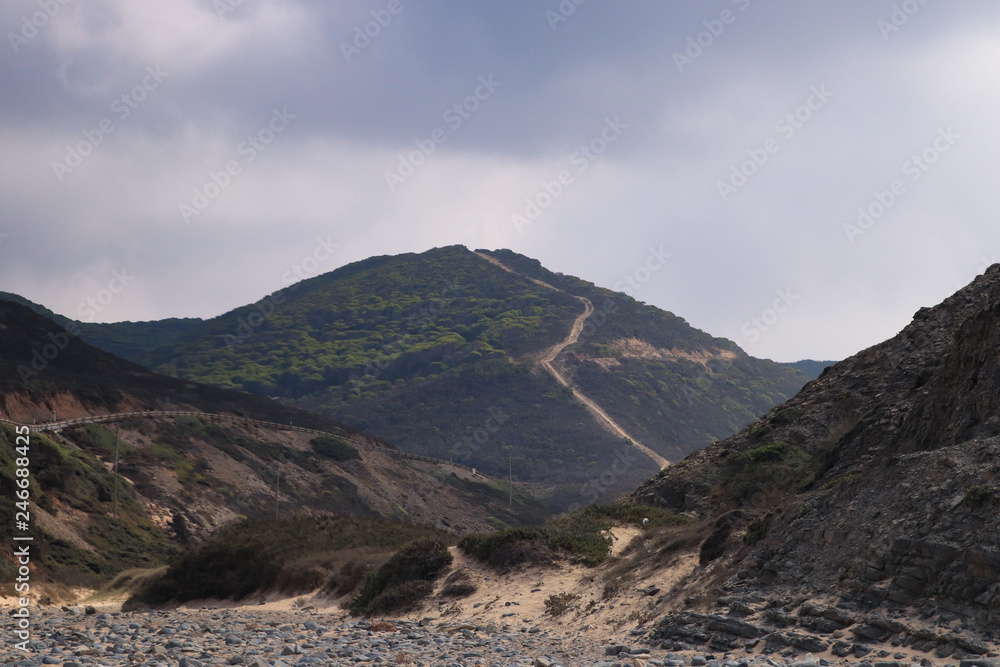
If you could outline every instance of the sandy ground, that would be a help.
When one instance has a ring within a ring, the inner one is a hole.
[[[631,635],[632,630],[648,621],[655,622],[663,613],[662,609],[652,612],[658,595],[649,595],[639,589],[654,586],[665,592],[685,583],[698,569],[696,554],[683,557],[671,567],[656,571],[646,578],[639,578],[617,592],[610,601],[603,598],[606,568],[593,569],[580,565],[563,564],[559,567],[514,571],[500,576],[452,547],[454,561],[451,572],[462,568],[479,588],[475,594],[455,600],[436,597],[415,612],[390,616],[415,622],[423,621],[440,631],[449,632],[472,626],[496,626],[496,630],[517,631],[536,627],[555,636],[578,637],[597,646],[604,644],[643,645],[643,640]],[[258,597],[242,604],[216,600],[206,600],[180,605],[180,610],[241,607],[246,611],[303,613],[322,618],[322,623],[335,624],[355,620],[339,605],[346,600],[332,600],[308,594],[294,597],[271,596],[261,605]],[[93,605],[99,613],[119,610],[125,596],[94,596],[94,592],[78,588],[76,606]],[[621,527],[613,530],[612,556],[618,556],[633,539],[644,534],[640,528]],[[546,613],[546,600],[561,594],[575,595],[569,609],[558,618]],[[893,654],[906,654],[906,659],[931,658],[933,664],[945,664],[948,660],[938,660],[932,655],[866,641],[876,651],[883,649]],[[846,662],[828,651],[812,655],[837,665]],[[0,607],[12,607],[18,603],[15,598],[0,598]],[[759,647],[745,651],[750,656],[759,653]],[[438,586],[447,577],[447,573],[438,580]],[[737,651],[732,654],[739,657],[744,651]],[[692,652],[705,654],[704,648]]]
[[[463,568],[478,587],[477,593],[458,599],[434,599],[415,612],[393,616],[410,620],[432,619],[433,625],[495,624],[500,630],[506,625],[513,629],[537,627],[544,631],[579,634],[596,642],[615,641],[629,644],[629,632],[639,624],[637,618],[655,599],[636,589],[652,584],[667,590],[696,566],[696,558],[670,570],[658,572],[654,579],[635,582],[618,593],[612,601],[603,600],[604,580],[595,577],[597,570],[580,565],[565,564],[551,568],[514,571],[500,576],[452,547],[454,559],[452,571]],[[274,611],[314,611],[329,617],[328,622],[342,622],[353,618],[339,606],[343,600],[332,600],[308,594],[294,597],[269,596],[262,605],[257,597],[240,605],[229,601],[205,600],[181,604],[180,609],[193,609],[242,607],[249,610]],[[91,605],[101,612],[118,611],[126,596],[95,596],[93,590],[80,589],[73,591],[78,597],[77,606]],[[546,599],[563,593],[579,596],[565,613],[556,618],[546,614]],[[614,528],[612,555],[617,555],[642,531],[636,528]],[[17,604],[16,598],[0,598],[0,606],[11,607]],[[447,574],[438,579],[439,587]]]
[[[603,600],[604,580],[597,576],[597,569],[567,564],[545,569],[517,570],[500,576],[452,546],[453,561],[452,571],[464,569],[478,589],[476,593],[464,598],[443,600],[438,596],[415,612],[393,616],[413,621],[427,619],[435,625],[456,626],[467,624],[487,626],[492,624],[501,630],[505,625],[514,630],[535,627],[554,633],[577,634],[598,643],[608,642],[634,644],[636,640],[630,634],[657,599],[637,590],[654,584],[665,592],[697,568],[697,555],[684,559],[677,567],[657,572],[652,578],[634,582],[616,594],[613,600]],[[344,622],[352,618],[338,606],[341,602],[305,595],[292,598],[275,598],[255,607],[263,610],[286,611],[314,609]],[[630,527],[620,527],[613,530],[612,556],[618,555],[643,530]],[[554,617],[546,613],[546,599],[563,593],[578,596],[564,614]],[[236,605],[215,601],[186,604],[184,608],[224,607]],[[445,578],[446,574],[438,579],[438,587]]]

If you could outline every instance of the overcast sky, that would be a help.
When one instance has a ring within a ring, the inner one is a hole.
[[[617,289],[681,316],[700,329],[734,340],[752,355],[781,361],[842,358],[897,333],[920,307],[935,304],[978,275],[1000,252],[1000,80],[1000,4],[957,0],[599,2],[595,0],[396,1],[242,0],[5,0],[0,7],[0,146],[0,289],[15,292],[71,317],[109,321],[217,315],[283,287],[298,273],[311,276],[372,255],[422,251],[442,245],[514,249],[556,270]]]

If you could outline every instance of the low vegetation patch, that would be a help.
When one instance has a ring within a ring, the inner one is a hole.
[[[562,592],[562,593],[551,595],[544,601],[545,609],[544,613],[553,617],[558,617],[562,615],[572,607],[574,602],[580,598],[579,595]]]
[[[781,498],[790,493],[796,493],[808,488],[816,477],[827,455],[825,450],[810,451],[784,442],[771,442],[729,457],[722,471],[721,479],[711,491],[711,496],[720,500],[724,506],[760,509],[772,506]]]
[[[742,539],[745,544],[750,547],[754,546],[765,536],[770,525],[773,514],[769,511],[764,514],[753,518],[749,523]]]
[[[461,569],[455,571],[447,577],[443,583],[440,593],[441,596],[454,598],[467,597],[477,592],[478,586],[474,583],[465,570]]]
[[[693,521],[664,509],[632,503],[627,504],[592,505],[551,520],[539,528],[512,528],[485,535],[466,536],[459,543],[459,548],[469,555],[501,572],[505,572],[519,565],[546,565],[561,557],[568,557],[572,562],[592,566],[598,565],[606,559],[613,543],[609,531],[614,525],[629,524],[649,529],[685,525]]]
[[[136,567],[155,567],[163,564],[178,551],[148,517],[127,483],[118,481],[118,519],[111,519],[116,478],[93,454],[52,439],[43,433],[32,433],[31,438],[31,465],[30,496],[41,508],[58,515],[56,502],[89,514],[91,518],[79,531],[80,536],[95,548],[89,549],[37,527],[32,560],[50,581],[70,587],[99,587],[124,570]],[[13,428],[5,425],[0,428],[0,485],[11,489],[15,487],[16,436]],[[15,510],[13,493],[0,494],[0,515],[14,517]],[[12,521],[0,526],[0,538],[8,539],[14,526]],[[108,435],[96,429],[90,432],[96,440]],[[0,567],[0,576],[8,571]]]
[[[306,517],[288,520],[247,520],[222,528],[173,562],[162,576],[151,581],[125,604],[126,610],[206,598],[241,600],[256,592],[271,590],[298,592],[319,587],[332,594],[345,594],[364,574],[364,563],[380,563],[395,551],[414,541],[432,539],[446,543],[454,537],[435,528],[380,519],[344,516]]]
[[[775,442],[748,450],[735,457],[737,464],[745,466],[752,466],[764,462],[781,460],[783,456],[789,447],[787,443],[783,442]]]
[[[362,459],[359,451],[354,447],[339,439],[332,436],[320,436],[311,440],[310,444],[313,450],[319,455],[323,457],[334,461],[341,462],[348,461],[354,459]]]
[[[962,503],[968,507],[973,508],[981,507],[991,499],[992,492],[989,486],[985,484],[979,483],[972,485],[966,489],[963,498]]]
[[[509,528],[494,533],[465,536],[459,542],[459,549],[501,573],[507,572],[519,565],[549,565],[555,558],[544,531],[539,528]]]
[[[352,614],[356,616],[406,611],[430,595],[433,589],[433,580],[452,564],[453,558],[445,543],[440,540],[431,539],[417,542],[403,548],[367,578],[358,595],[351,603],[349,609]]]

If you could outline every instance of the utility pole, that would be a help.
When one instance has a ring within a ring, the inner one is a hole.
[[[509,507],[512,507],[512,488],[513,490],[512,483],[512,452],[509,452]]]
[[[116,424],[116,433],[115,454],[113,472],[114,479],[113,494],[113,518],[117,520],[118,490],[118,471],[119,449],[119,426]]]
[[[275,519],[277,520],[279,517],[279,496],[280,474],[280,468],[276,467],[277,476],[276,474],[275,495]]]

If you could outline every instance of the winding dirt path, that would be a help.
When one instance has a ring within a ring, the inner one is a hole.
[[[602,408],[593,400],[578,390],[553,364],[556,357],[568,346],[577,342],[582,332],[584,324],[594,311],[593,303],[587,298],[571,294],[542,281],[522,274],[508,267],[495,258],[483,253],[475,252],[482,258],[508,272],[531,281],[546,288],[569,295],[583,303],[584,311],[576,318],[566,339],[546,350],[538,359],[538,363],[563,386],[571,390],[573,394],[597,419],[602,426],[617,436],[630,441],[633,446],[655,462],[661,470],[670,465],[669,461],[630,435]]]

